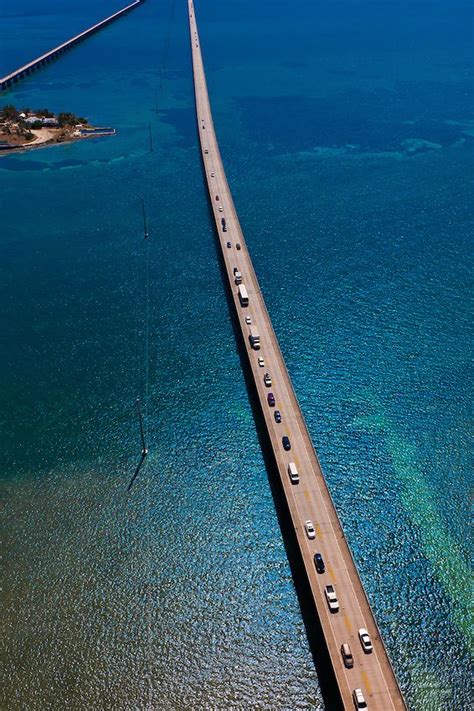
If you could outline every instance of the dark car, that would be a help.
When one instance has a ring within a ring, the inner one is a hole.
[[[227,232],[227,228],[225,224],[222,228],[223,232]]]
[[[226,220],[225,218],[221,218],[221,224],[224,226],[226,224]]]
[[[291,450],[291,444],[289,439],[288,436],[283,436],[282,438],[282,442],[283,448],[287,451]]]
[[[241,248],[241,247],[240,243],[237,243],[236,246],[237,250],[240,250]]]
[[[274,414],[274,418],[277,423],[281,423],[282,419],[281,414],[279,410],[275,410]]]
[[[319,553],[315,553],[314,556],[314,562],[316,570],[319,573],[324,573],[325,571],[325,566],[323,558],[321,554]]]
[[[227,248],[231,248],[231,243],[229,240],[227,243]]]
[[[275,405],[275,399],[274,394],[270,392],[267,396],[267,400],[270,407],[274,407]]]
[[[219,201],[219,195],[216,195],[215,197],[216,201]]]

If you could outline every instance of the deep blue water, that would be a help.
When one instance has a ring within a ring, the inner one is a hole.
[[[241,369],[206,200],[196,136],[185,2],[147,0],[146,4],[15,88],[0,101],[85,114],[94,124],[116,126],[117,136],[1,158],[1,458],[5,484],[5,606],[2,659],[6,672],[2,709],[59,709],[305,709],[324,708]],[[469,526],[471,381],[473,96],[472,11],[470,2],[347,0],[277,3],[195,1],[217,132],[242,225],[295,388],[409,708],[415,711],[468,710],[470,702]],[[116,9],[116,1],[38,4],[28,0],[3,0],[0,69],[2,75]],[[150,393],[145,405],[150,457],[129,497],[125,492],[140,446],[133,403],[145,390],[144,248],[140,208],[142,194],[147,202],[150,226]],[[148,121],[152,124],[155,151],[149,152]]]

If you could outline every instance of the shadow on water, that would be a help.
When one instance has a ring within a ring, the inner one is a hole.
[[[237,347],[238,354],[255,423],[259,442],[262,452],[276,512],[300,607],[310,649],[316,670],[321,691],[326,708],[332,711],[342,711],[343,707],[331,662],[303,562],[274,455],[268,434],[260,402],[255,387],[246,349],[238,323],[231,291],[219,242],[219,234],[214,230],[216,238],[214,244],[221,274],[225,287],[226,301]],[[209,215],[213,225],[215,220],[206,184],[202,183],[208,198]]]

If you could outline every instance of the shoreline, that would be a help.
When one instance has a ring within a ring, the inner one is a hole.
[[[79,136],[72,136],[63,141],[59,141],[52,139],[46,141],[29,144],[14,145],[10,148],[0,150],[0,159],[6,156],[10,156],[14,154],[23,153],[48,147],[65,145],[95,138],[102,138],[116,135],[116,130],[114,129],[112,133],[109,128],[108,132],[100,133],[100,132]]]

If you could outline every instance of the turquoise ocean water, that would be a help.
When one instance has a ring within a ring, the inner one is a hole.
[[[117,136],[0,158],[1,218],[0,258],[1,346],[0,461],[4,484],[4,615],[1,646],[5,680],[0,706],[6,709],[323,709],[323,700],[285,549],[238,354],[204,186],[196,137],[186,2],[147,0],[145,5],[20,84],[0,101],[85,114],[94,124],[117,127]],[[276,331],[337,507],[410,711],[467,710],[470,704],[469,517],[472,461],[469,456],[471,407],[470,318],[473,141],[472,14],[469,2],[352,0],[276,2],[195,0],[217,133],[240,218]],[[116,1],[70,3],[3,0],[0,74],[5,73],[118,8]],[[150,386],[144,405],[150,457],[130,495],[125,492],[140,449],[134,399],[145,394],[144,248],[139,204],[144,195],[150,222]],[[149,151],[148,122],[152,128],[154,151]]]

